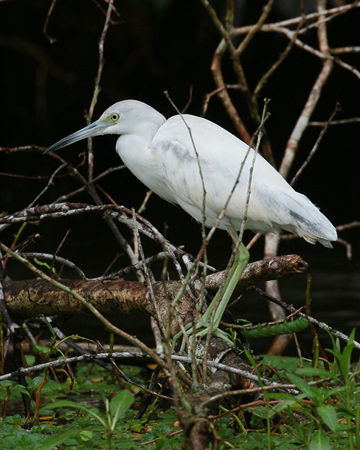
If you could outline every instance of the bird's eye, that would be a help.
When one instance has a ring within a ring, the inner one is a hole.
[[[110,117],[113,122],[119,121],[118,120],[120,116],[118,115],[120,114],[115,113],[112,113]]]

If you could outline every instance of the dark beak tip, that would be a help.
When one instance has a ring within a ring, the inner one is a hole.
[[[52,145],[46,149],[43,153],[43,154],[47,154],[48,153],[57,151],[60,147],[58,147],[58,146],[54,144],[55,145]]]
[[[84,139],[95,136],[99,134],[98,129],[100,129],[108,126],[108,124],[104,124],[102,125],[97,122],[93,122],[93,123],[82,129],[70,135],[65,137],[52,145],[43,152],[43,154],[56,151],[62,148]]]

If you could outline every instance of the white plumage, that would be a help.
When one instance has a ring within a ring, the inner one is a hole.
[[[202,221],[203,187],[196,152],[198,153],[206,191],[206,226],[213,226],[224,207],[237,179],[242,163],[247,155],[239,180],[219,228],[239,230],[244,216],[250,171],[253,163],[254,151],[239,139],[219,126],[205,119],[190,115],[176,115],[167,120],[153,108],[141,102],[133,100],[126,100],[115,104],[106,110],[98,121],[59,141],[46,151],[52,151],[87,137],[105,134],[113,134],[120,135],[116,144],[116,151],[132,173],[150,189],[165,200],[179,205],[198,221]],[[259,153],[255,159],[248,212],[248,217],[245,227],[254,231],[264,233],[284,230],[296,233],[310,243],[318,241],[326,247],[331,247],[331,241],[337,240],[337,234],[333,225],[307,197],[296,192],[286,181]]]

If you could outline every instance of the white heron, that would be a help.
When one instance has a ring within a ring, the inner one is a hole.
[[[97,121],[59,141],[50,147],[46,152],[54,151],[88,137],[109,134],[119,135],[116,144],[116,151],[124,163],[135,176],[150,189],[165,200],[180,206],[194,218],[201,223],[203,215],[204,187],[206,191],[205,202],[205,225],[210,228],[215,224],[228,199],[231,192],[236,185],[226,209],[225,215],[217,227],[228,231],[233,239],[237,239],[236,231],[240,230],[244,218],[250,173],[253,163],[254,150],[239,139],[216,124],[206,119],[190,115],[176,115],[167,120],[162,114],[146,104],[133,100],[126,100],[114,104],[105,111]],[[251,193],[249,201],[245,228],[262,233],[275,232],[283,230],[296,233],[310,243],[320,242],[326,247],[332,247],[331,242],[337,239],[336,229],[331,223],[307,197],[295,191],[277,171],[260,155],[256,155],[251,182]],[[225,292],[213,328],[217,327],[234,288],[248,262],[249,255],[242,243],[229,278],[228,288]],[[240,168],[243,163],[243,168],[239,177]]]

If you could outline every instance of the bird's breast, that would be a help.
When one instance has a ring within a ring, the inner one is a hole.
[[[168,187],[165,179],[163,167],[157,154],[151,148],[151,143],[148,142],[141,137],[132,135],[122,135],[118,140],[116,146],[116,150],[123,162],[132,173],[148,188],[168,202],[177,203],[177,202]]]

